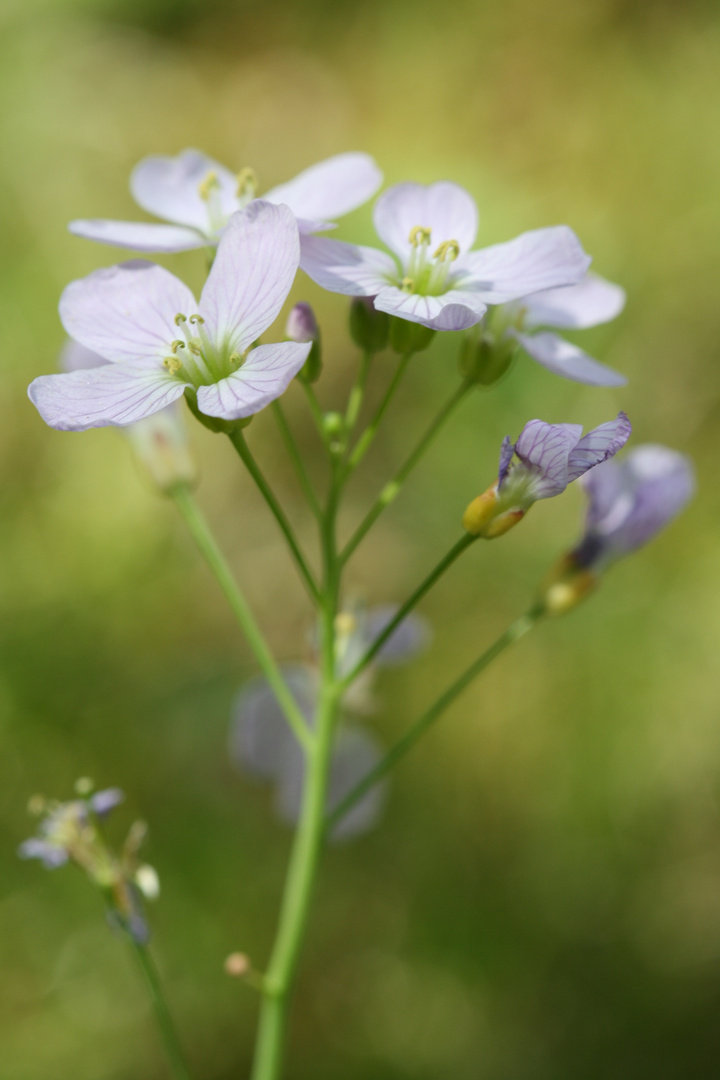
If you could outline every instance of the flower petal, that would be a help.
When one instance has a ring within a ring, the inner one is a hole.
[[[480,321],[486,310],[486,304],[473,293],[455,289],[437,296],[426,296],[408,293],[394,286],[385,286],[375,298],[375,308],[401,318],[424,325],[436,330],[453,331],[466,329]]]
[[[55,869],[67,863],[69,856],[65,849],[42,839],[33,837],[23,842],[18,849],[19,857],[25,859],[37,858],[41,860],[47,869]]]
[[[232,760],[242,768],[262,778],[271,779],[280,775],[286,758],[298,744],[272,689],[263,677],[252,680],[243,688],[234,706],[230,732],[229,749]],[[318,696],[317,674],[307,666],[298,664],[282,666],[283,679],[309,725],[313,724]]]
[[[626,443],[632,431],[632,426],[625,412],[620,412],[615,420],[602,424],[585,435],[570,452],[568,463],[568,483],[577,478],[590,469],[611,457]]]
[[[504,482],[509,472],[510,466],[515,453],[515,448],[509,435],[505,437],[501,445],[499,460],[498,475],[498,489],[502,488]]]
[[[475,290],[485,302],[490,304],[505,303],[538,291],[565,285],[574,285],[584,276],[590,262],[574,232],[567,225],[528,231],[509,242],[499,244],[462,256],[454,266],[456,286]]]
[[[373,248],[351,244],[322,237],[302,235],[300,240],[301,248],[300,266],[309,277],[324,289],[345,295],[364,296],[374,296],[391,282],[398,281],[398,269],[394,260],[385,253]]]
[[[416,614],[410,613],[395,629],[376,655],[375,661],[376,665],[389,666],[405,663],[428,646],[431,638],[430,626],[427,620]],[[369,648],[385,629],[395,616],[398,610],[398,605],[379,605],[369,611],[363,629],[366,640],[365,648]]]
[[[266,201],[288,205],[295,216],[313,222],[325,222],[345,214],[366,202],[381,185],[383,177],[372,157],[363,153],[351,152],[337,155],[310,167],[288,182],[271,189],[262,196]]]
[[[177,313],[190,314],[196,310],[196,302],[190,290],[170,272],[152,263],[136,260],[96,271],[84,278],[71,283],[63,292],[59,307],[61,319],[66,330],[77,341],[111,361],[123,361],[147,357],[160,359],[167,355],[172,341],[179,336],[174,319]]]
[[[237,193],[237,178],[226,168],[196,149],[186,149],[175,157],[154,155],[141,160],[131,174],[130,187],[133,197],[142,208],[158,217],[189,226],[206,234],[210,226],[207,201],[201,197],[200,187],[211,173],[215,176],[218,184],[217,193],[223,213],[228,216],[239,208]]]
[[[302,344],[291,342],[261,345],[250,351],[245,362],[236,372],[214,384],[200,387],[197,392],[198,408],[207,415],[229,420],[235,420],[254,415],[282,394],[293,378],[302,367],[312,347],[312,343]]]
[[[528,354],[544,367],[555,374],[583,384],[597,386],[621,386],[627,384],[627,378],[591,357],[580,348],[551,332],[540,332],[533,334],[524,334],[513,331],[513,335]]]
[[[110,362],[99,354],[76,341],[72,339],[68,339],[60,352],[59,359],[61,369],[65,372],[70,372],[80,370],[85,370],[105,365]]]
[[[203,235],[193,229],[180,226],[150,223],[139,223],[99,219],[79,219],[71,222],[68,226],[69,231],[76,236],[113,246],[124,248],[146,253],[167,253],[187,251],[205,246],[208,241]]]
[[[474,200],[466,190],[452,182],[442,181],[431,185],[408,182],[398,184],[388,189],[376,202],[373,216],[377,233],[388,247],[406,264],[412,249],[409,238],[412,229],[418,226],[431,230],[430,254],[444,241],[456,240],[462,253],[469,251],[476,239],[478,220],[477,210]]]
[[[162,366],[144,360],[105,365],[101,367],[64,374],[43,376],[35,379],[28,389],[28,395],[48,425],[59,430],[83,431],[93,427],[122,426],[132,423],[156,412],[182,396],[186,384],[179,381],[164,370]]]
[[[625,290],[619,286],[591,273],[587,273],[583,279],[575,285],[541,291],[524,298],[522,304],[526,312],[524,324],[528,329],[544,325],[558,328],[573,329],[589,328],[612,320],[624,309],[626,297]]]
[[[214,263],[200,297],[200,310],[207,322],[211,337],[231,350],[243,353],[276,318],[291,288],[299,263],[299,239],[297,225],[291,211],[286,207],[255,200],[244,210],[233,215],[225,228]]]
[[[539,499],[554,496],[564,491],[568,483],[568,462],[571,451],[578,443],[582,434],[582,425],[565,424],[555,425],[536,419],[526,424],[515,446],[515,452],[523,464],[531,467],[533,499]]]

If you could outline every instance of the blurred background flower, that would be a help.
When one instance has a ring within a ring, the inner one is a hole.
[[[28,828],[23,806],[34,790],[67,791],[80,771],[129,791],[127,812],[154,822],[148,858],[159,870],[165,899],[152,919],[158,957],[197,1075],[223,1080],[248,1074],[255,1004],[221,968],[230,950],[241,949],[261,967],[273,930],[290,839],[259,786],[240,783],[226,753],[226,720],[239,684],[257,673],[223,601],[168,504],[155,496],[117,432],[57,433],[46,428],[25,396],[31,378],[54,371],[63,333],[55,308],[63,286],[119,255],[66,232],[72,218],[137,219],[127,177],[140,158],[196,146],[235,171],[252,166],[264,191],[334,153],[372,153],[390,183],[450,178],[470,190],[480,209],[483,244],[563,222],[575,229],[599,274],[627,289],[627,308],[610,323],[562,336],[630,380],[625,389],[584,387],[520,358],[493,389],[472,394],[349,566],[348,589],[371,604],[402,599],[455,540],[479,475],[492,475],[501,438],[534,417],[592,427],[624,408],[633,419],[634,437],[690,453],[698,466],[698,499],[652,545],[618,564],[591,601],[527,638],[469,691],[395,775],[381,828],[327,856],[293,1025],[295,1080],[556,1077],[715,1078],[718,1057],[717,1002],[720,991],[720,713],[716,669],[720,635],[717,452],[720,418],[720,157],[713,134],[720,105],[717,65],[720,13],[711,0],[491,2],[334,4],[324,0],[22,0],[6,0],[1,14],[0,311],[3,334],[0,549],[0,713],[2,869],[0,891],[0,1067],[11,1080],[152,1080],[166,1075],[130,961],[103,928],[96,937],[97,899],[70,874],[43,874],[14,855]],[[544,502],[500,544],[476,545],[422,604],[436,637],[421,663],[386,672],[373,728],[387,746],[439,690],[527,605],[547,567],[576,541],[583,492]],[[195,424],[191,432],[203,470],[199,497],[280,658],[297,657],[310,612],[280,537],[226,442]],[[347,535],[455,383],[458,341],[441,334],[416,360],[354,487],[342,527]],[[316,391],[330,409],[343,403],[359,355],[345,334],[347,304],[299,276],[276,332],[297,300],[311,302],[322,331],[324,371]],[[315,535],[269,413],[254,420],[247,435],[309,547]],[[314,434],[297,387],[283,401],[300,443],[313,454]],[[337,239],[370,244],[374,235],[367,205],[340,221]],[[206,272],[202,252],[161,259],[197,291]],[[380,356],[370,396],[380,400],[386,360]]]

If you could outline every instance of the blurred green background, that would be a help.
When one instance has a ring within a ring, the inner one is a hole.
[[[248,1074],[256,1007],[252,992],[223,974],[223,957],[240,948],[262,966],[271,940],[291,836],[273,817],[269,794],[236,774],[225,752],[230,702],[255,666],[220,596],[169,505],[153,493],[115,430],[63,435],[45,428],[24,394],[33,376],[54,370],[63,336],[55,305],[66,282],[116,260],[119,252],[72,238],[64,226],[73,217],[139,218],[126,187],[129,170],[142,155],[197,146],[234,168],[252,165],[265,188],[338,151],[363,148],[377,156],[387,180],[452,178],[468,187],[480,203],[482,243],[506,239],[525,229],[565,222],[576,228],[600,273],[627,286],[628,309],[616,322],[581,336],[585,347],[631,378],[620,392],[583,388],[520,359],[500,387],[472,396],[350,565],[347,592],[373,602],[400,601],[456,538],[465,503],[492,481],[500,439],[533,417],[595,424],[627,408],[638,441],[661,441],[694,455],[701,485],[693,506],[653,545],[614,569],[590,603],[532,634],[475,685],[397,773],[381,830],[330,852],[324,866],[294,1014],[290,1076],[296,1080],[624,1080],[714,1080],[720,1073],[720,840],[719,564],[720,304],[720,12],[715,2],[606,0],[332,3],[199,0],[4,0],[0,14],[0,187],[2,378],[0,557],[0,862],[0,1076],[5,1080],[157,1080],[167,1075],[132,959],[105,928],[98,898],[74,869],[52,874],[15,858],[15,848],[34,828],[24,806],[35,791],[66,798],[80,774],[129,792],[112,828],[119,839],[135,815],[147,818],[164,895],[152,911],[156,951],[198,1080],[231,1080]],[[545,568],[578,536],[581,494],[543,503],[501,543],[475,546],[424,603],[436,642],[422,662],[383,676],[374,728],[387,742],[528,603]],[[274,527],[225,439],[193,425],[203,478],[198,496],[280,657],[305,655],[310,612]],[[454,384],[457,341],[447,334],[418,358],[351,495],[342,528],[350,529]],[[345,334],[346,304],[299,276],[292,296],[315,304],[324,332],[326,368],[318,393],[329,408],[343,402],[358,359]],[[270,416],[262,415],[248,435],[309,546],[315,541]],[[311,455],[317,450],[303,400],[295,387],[285,399],[295,430]],[[338,236],[371,240],[370,208],[344,219]],[[203,279],[201,254],[166,260],[194,286]],[[377,363],[375,398],[389,370],[390,354]]]

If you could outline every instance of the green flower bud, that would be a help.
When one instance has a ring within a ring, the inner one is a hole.
[[[362,350],[373,353],[381,352],[387,345],[388,341],[390,318],[386,313],[375,309],[372,297],[356,297],[351,300],[349,315],[349,328],[352,339]]]
[[[429,346],[435,335],[436,331],[419,323],[416,323],[393,316],[390,319],[390,345],[394,351],[401,354],[421,352]]]
[[[478,328],[473,328],[463,337],[459,359],[460,371],[464,378],[472,380],[480,385],[489,386],[500,380],[509,369],[518,347],[514,338],[508,334],[496,335],[479,327],[483,324],[478,324]]]

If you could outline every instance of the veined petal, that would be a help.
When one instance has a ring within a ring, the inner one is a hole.
[[[96,427],[127,425],[147,417],[175,401],[183,394],[185,385],[165,371],[161,364],[135,360],[65,374],[42,376],[35,379],[28,389],[28,395],[48,425],[59,430],[81,431]]]
[[[288,182],[275,187],[262,196],[267,202],[287,204],[296,217],[315,222],[323,222],[345,214],[366,202],[381,185],[383,177],[372,157],[364,153],[351,152],[337,155],[310,167]]]
[[[167,355],[172,341],[178,337],[178,329],[174,321],[175,315],[181,313],[188,315],[196,310],[196,302],[190,290],[170,272],[152,263],[136,260],[96,271],[84,278],[71,283],[63,292],[59,306],[61,321],[72,338],[111,361],[126,361],[144,357],[160,359]]]
[[[536,419],[526,424],[515,446],[516,454],[524,465],[531,467],[533,498],[540,499],[559,494],[568,486],[568,462],[571,451],[578,443],[582,434],[582,425],[565,424],[555,425]]]
[[[611,457],[627,442],[632,430],[632,426],[625,412],[620,412],[615,420],[598,426],[581,439],[571,451],[568,460],[568,483],[577,478],[590,469]]]
[[[276,318],[290,290],[299,264],[300,249],[297,225],[289,208],[255,200],[244,210],[233,215],[225,228],[214,263],[200,297],[200,312],[206,320],[211,337],[231,350],[244,352]]]
[[[327,291],[356,296],[374,296],[391,282],[398,280],[398,269],[394,260],[385,253],[373,248],[351,244],[322,237],[302,235],[300,241],[301,249],[300,266],[311,279]]]
[[[313,343],[299,344],[292,341],[258,346],[250,352],[244,364],[236,372],[214,384],[200,387],[197,392],[198,408],[207,415],[229,420],[241,419],[255,414],[281,395],[305,362]]]
[[[228,216],[239,208],[236,177],[226,168],[198,150],[186,149],[176,156],[152,155],[140,161],[131,174],[130,188],[135,201],[145,210],[167,220],[190,226],[204,233],[209,230],[208,202],[200,195],[201,186],[211,173],[217,180],[217,193],[223,213]]]
[[[471,195],[458,185],[446,180],[429,185],[410,182],[397,184],[382,194],[375,204],[373,218],[378,234],[387,246],[406,264],[412,249],[409,238],[412,229],[418,226],[431,231],[430,254],[444,241],[456,240],[462,253],[469,251],[476,238],[478,221],[477,208]]]
[[[515,453],[515,448],[509,435],[505,437],[501,445],[499,460],[498,475],[498,489],[502,488],[502,486],[508,474],[513,457]]]
[[[574,381],[593,386],[621,386],[627,384],[627,378],[591,357],[580,348],[551,332],[541,332],[530,335],[513,331],[513,335],[528,354],[541,365],[553,373]]]
[[[150,223],[139,223],[99,219],[81,219],[70,222],[68,229],[74,235],[109,245],[147,253],[166,253],[186,251],[205,246],[208,241],[194,229],[181,226]]]
[[[590,262],[574,232],[567,225],[528,231],[509,242],[499,244],[461,256],[453,268],[455,275],[455,286],[475,290],[485,302],[491,304],[505,303],[538,291],[565,285],[574,285],[584,276]]]
[[[454,289],[437,296],[430,296],[408,293],[394,286],[385,286],[375,298],[375,305],[377,309],[410,321],[420,323],[433,329],[446,331],[463,330],[479,322],[487,309],[486,304],[472,292]]]
[[[85,370],[105,365],[110,362],[92,350],[72,339],[68,339],[61,350],[59,357],[60,366],[65,373],[79,370]]]
[[[524,324],[528,329],[544,325],[563,329],[580,329],[592,327],[612,320],[624,309],[626,297],[625,289],[592,273],[587,273],[583,279],[575,285],[541,291],[524,298],[522,305],[526,312]]]

